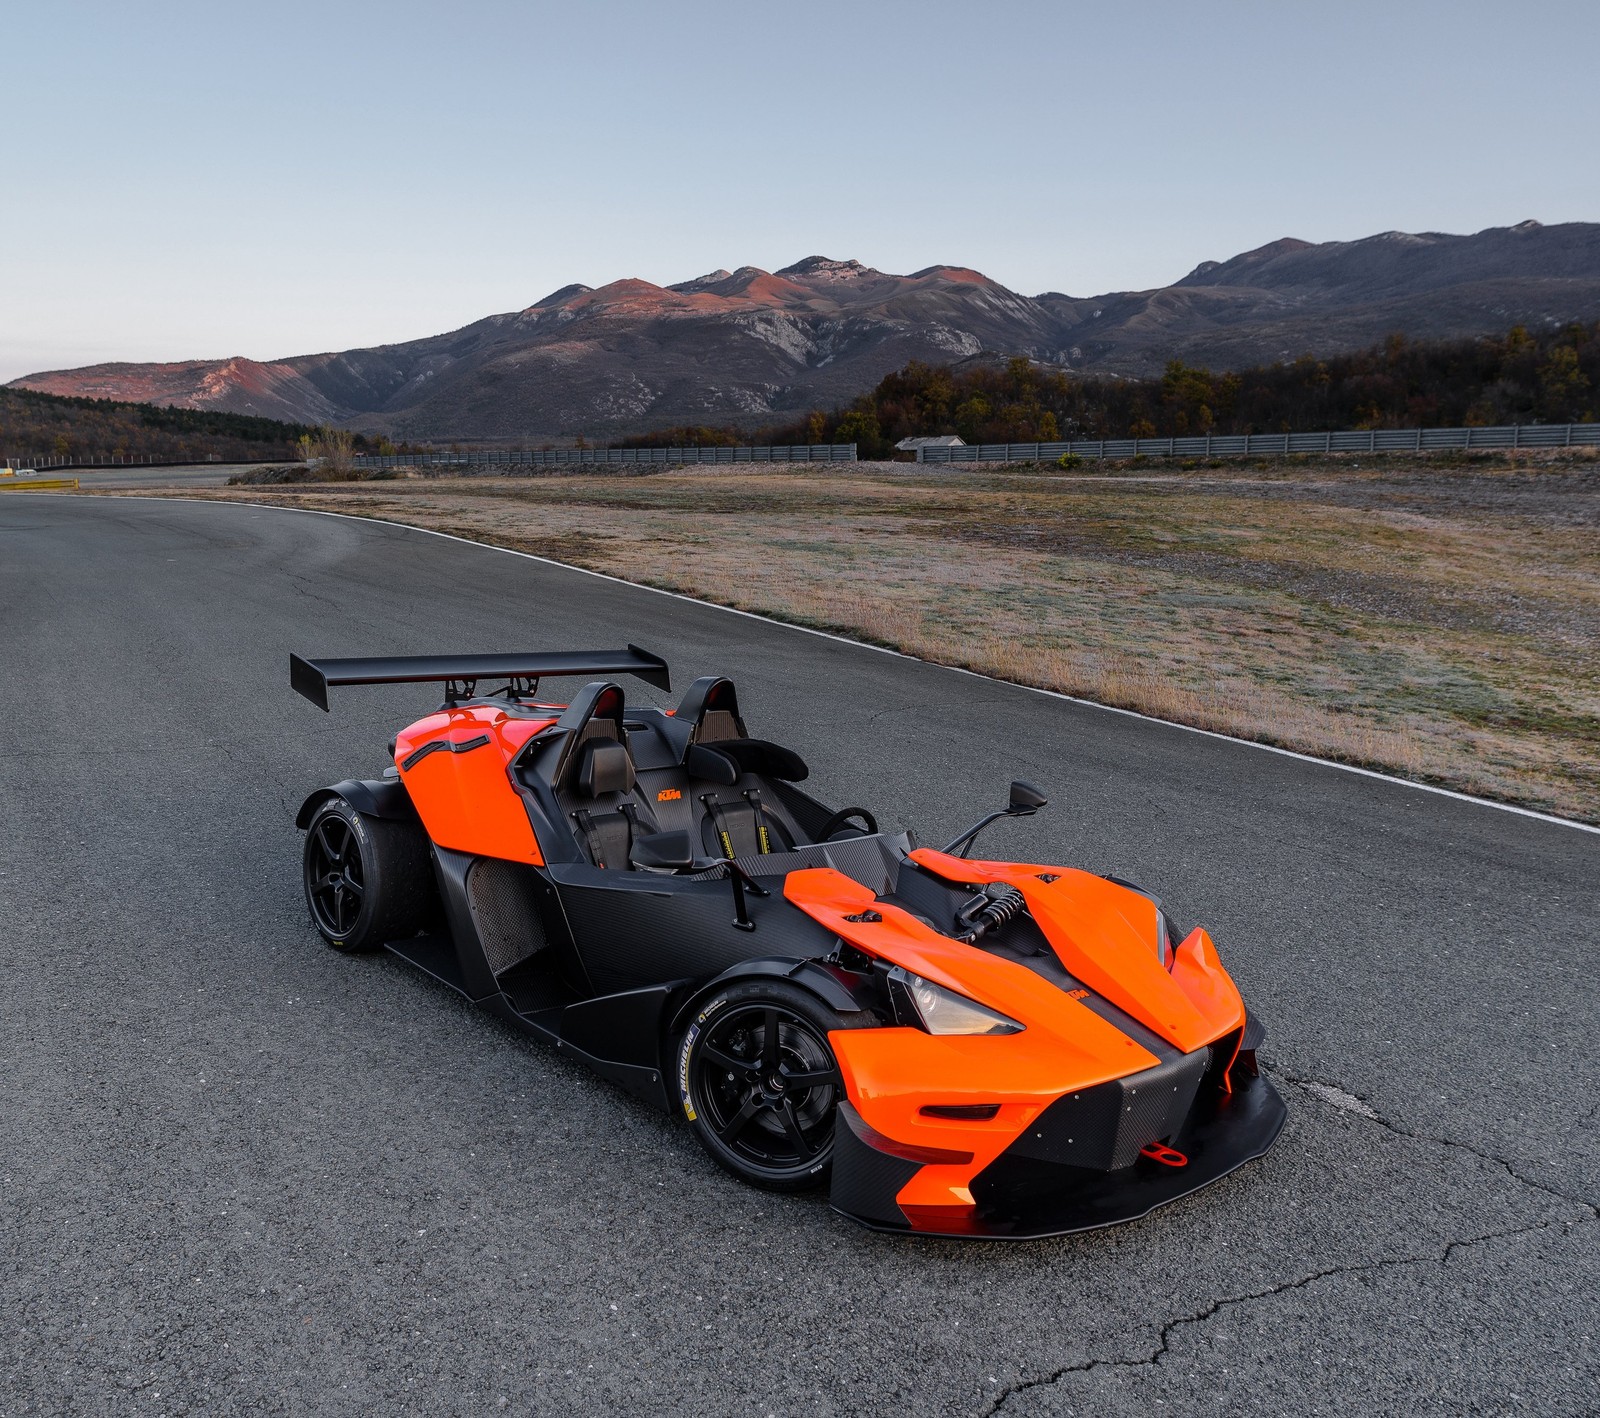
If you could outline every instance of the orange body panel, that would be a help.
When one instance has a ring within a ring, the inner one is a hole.
[[[911,859],[948,880],[960,882],[1002,882],[1018,888],[1062,964],[1089,987],[1187,1053],[1244,1024],[1244,1004],[1205,937],[1210,961],[1167,972],[1155,952],[1155,905],[1145,896],[1085,871],[1024,864],[970,861],[923,848],[912,852]],[[1041,872],[1058,877],[1052,882],[1041,881]]]
[[[1158,1065],[1158,1058],[1073,998],[1026,967],[941,935],[902,909],[831,868],[790,872],[784,886],[785,897],[820,923],[868,953],[998,1009],[1024,1026],[1020,1034],[936,1036],[908,1027],[836,1031],[830,1037],[849,1098],[869,1127],[901,1144],[971,1153],[971,1161],[925,1164],[896,1198],[913,1220],[922,1209],[949,1224],[951,1208],[971,1208],[970,1181],[1006,1149],[1039,1114],[1064,1094]],[[1014,864],[974,862],[919,850],[912,857],[945,878],[965,882],[1003,881],[1022,889],[1031,913],[1070,972],[1187,1053],[1243,1025],[1243,1004],[1204,931],[1196,930],[1180,946],[1170,976],[1155,951],[1155,908],[1148,898],[1086,873]],[[998,1103],[992,1120],[924,1118],[922,1105]],[[870,909],[879,921],[851,921]],[[1039,881],[1041,870],[1059,879]]]
[[[837,1031],[830,1036],[849,1098],[868,1125],[891,1139],[912,1145],[971,1152],[970,1162],[924,1165],[897,1198],[902,1207],[969,1207],[971,1179],[998,1156],[1038,1114],[1064,1093],[1155,1066],[1159,1059],[1068,995],[1023,966],[949,939],[835,870],[822,868],[788,874],[784,895],[819,922],[870,953],[963,994],[978,997],[1026,1026],[1021,1034],[981,1036],[934,1036],[913,1028]],[[919,1113],[923,1104],[999,1102],[999,1113],[991,1120],[929,1119]],[[880,922],[847,921],[869,908],[882,917]]]
[[[1176,949],[1171,977],[1210,1021],[1225,1021],[1221,1033],[1244,1026],[1245,1009],[1238,989],[1224,968],[1209,934],[1197,926]]]
[[[509,764],[526,742],[554,720],[511,717],[494,706],[473,705],[440,711],[413,724],[396,736],[395,756],[402,780],[432,840],[440,847],[465,853],[539,865],[543,860],[526,810],[509,776]],[[427,753],[407,769],[404,762],[431,743],[440,741],[459,746],[486,735],[489,743],[463,751],[441,750]]]

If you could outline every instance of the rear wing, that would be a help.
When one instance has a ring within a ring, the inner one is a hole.
[[[470,697],[477,681],[535,681],[544,677],[630,674],[663,690],[670,690],[669,669],[664,659],[630,644],[625,650],[466,655],[353,658],[311,660],[290,654],[290,687],[324,711],[328,711],[328,688],[337,685],[444,682],[464,686],[458,697]]]

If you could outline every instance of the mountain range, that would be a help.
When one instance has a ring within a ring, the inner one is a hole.
[[[1026,297],[965,266],[933,266],[906,276],[883,273],[856,262],[814,256],[772,273],[749,265],[664,287],[629,278],[602,286],[568,285],[520,311],[488,316],[458,330],[405,343],[261,362],[242,357],[152,364],[115,363],[26,375],[12,385],[48,392],[231,411],[416,439],[536,439],[710,423],[752,426],[847,401],[911,359],[942,363],[1016,354],[1079,372],[1131,376],[1157,374],[1170,358],[1222,369],[1358,349],[1397,331],[1415,339],[1465,337],[1529,325],[1600,320],[1600,224],[1528,222],[1469,235],[1389,232],[1355,241],[1315,243],[1286,238],[1221,262],[1205,261],[1176,283],[1152,290],[1078,298],[1053,291]]]

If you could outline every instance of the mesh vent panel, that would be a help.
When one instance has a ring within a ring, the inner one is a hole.
[[[472,913],[491,969],[497,974],[530,957],[546,945],[536,885],[529,868],[496,860],[481,860],[472,867],[467,880],[467,892]]]

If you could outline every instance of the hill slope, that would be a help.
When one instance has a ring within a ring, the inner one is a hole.
[[[299,457],[298,439],[315,431],[304,426],[226,410],[174,407],[169,404],[113,402],[89,397],[59,397],[30,390],[0,387],[0,453],[13,459],[138,457],[162,461],[260,461]]]
[[[241,358],[173,364],[115,364],[26,376],[15,385],[48,392],[231,410],[302,422],[330,421],[410,438],[531,437],[709,422],[756,422],[849,398],[912,359],[947,362],[981,352],[1024,355],[1077,370],[1133,375],[1154,374],[1171,358],[1226,368],[1361,348],[1398,329],[1416,338],[1450,338],[1502,331],[1510,325],[1600,320],[1600,224],[1526,224],[1467,235],[1385,233],[1359,241],[1315,244],[1285,239],[1221,262],[1205,262],[1173,286],[1083,299],[1054,292],[1027,298],[968,268],[937,265],[904,277],[815,256],[780,271],[721,270],[666,288],[630,278],[597,288],[570,285],[519,311],[488,317],[453,332],[400,344],[261,363]]]

